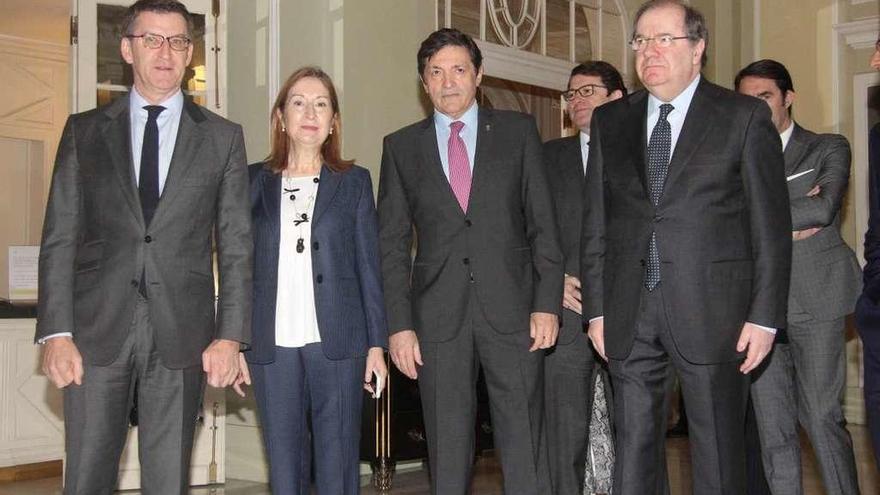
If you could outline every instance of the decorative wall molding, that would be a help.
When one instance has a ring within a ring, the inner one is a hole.
[[[835,32],[842,36],[849,47],[855,49],[863,49],[873,47],[878,38],[878,33],[880,33],[880,16],[874,16],[851,22],[836,24],[833,27]]]
[[[485,74],[517,82],[563,91],[567,89],[567,82],[573,63],[494,44],[476,40],[484,58],[483,65]]]

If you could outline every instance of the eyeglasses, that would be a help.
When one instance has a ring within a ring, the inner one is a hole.
[[[654,41],[657,48],[665,49],[670,47],[675,40],[688,39],[691,37],[687,36],[674,36],[670,34],[665,34],[653,37],[634,36],[630,42],[630,45],[633,50],[637,52],[644,50],[648,45],[650,41]]]
[[[875,51],[880,51],[880,39],[878,39],[875,44]]]
[[[592,96],[595,92],[595,88],[603,88],[607,89],[607,87],[602,85],[592,84],[587,84],[577,88],[568,90],[562,93],[563,98],[567,101],[570,101],[574,99],[576,95],[585,98]]]
[[[125,38],[141,38],[145,47],[152,49],[158,49],[162,47],[166,40],[173,51],[186,51],[191,44],[191,39],[184,35],[176,35],[168,37],[159,34],[151,33],[146,33],[141,35],[126,35]]]

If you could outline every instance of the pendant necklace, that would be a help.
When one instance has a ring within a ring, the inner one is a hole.
[[[309,213],[311,211],[316,197],[317,185],[319,182],[319,177],[315,177],[311,180],[315,185],[308,197],[304,210],[301,212],[297,209],[296,193],[302,190],[295,186],[293,177],[284,176],[282,187],[285,194],[289,194],[288,198],[292,203],[294,214],[294,226],[297,227],[298,237],[295,248],[297,253],[303,253],[305,250],[303,231],[303,224],[310,222]]]

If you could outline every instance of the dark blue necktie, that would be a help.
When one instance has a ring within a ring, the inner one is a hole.
[[[159,136],[157,118],[161,112],[165,110],[164,106],[148,105],[143,107],[148,113],[148,118],[144,129],[138,186],[144,221],[147,228],[152,219],[159,200]]]
[[[667,119],[668,115],[674,108],[670,103],[660,105],[660,115],[657,123],[652,131],[647,151],[648,157],[648,174],[650,201],[656,207],[661,196],[666,178],[671,154],[671,126]],[[649,248],[647,267],[644,281],[645,287],[651,292],[660,281],[660,259],[656,241],[656,232],[652,232]]]

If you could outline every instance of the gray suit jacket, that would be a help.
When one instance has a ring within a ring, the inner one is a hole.
[[[585,191],[584,173],[579,134],[573,136],[551,140],[543,145],[544,157],[548,172],[548,179],[554,199],[560,233],[560,237],[565,263],[565,273],[580,278],[580,250],[582,215]],[[574,342],[576,337],[585,335],[585,329],[581,315],[569,309],[563,309],[560,330],[556,345],[566,345]]]
[[[468,212],[463,213],[443,172],[438,150],[433,116],[385,136],[378,199],[380,242],[384,288],[390,334],[412,328],[425,342],[444,342],[456,336],[465,316],[471,288],[475,290],[485,316],[496,331],[503,333],[528,331],[530,312],[560,313],[563,270],[553,203],[542,156],[540,139],[533,118],[522,113],[479,108],[478,131]],[[411,258],[414,231],[417,237],[415,260]]]
[[[843,136],[832,134],[817,135],[796,125],[784,154],[787,177],[801,174],[788,182],[793,230],[801,230],[813,227],[823,227],[820,231],[807,239],[793,242],[790,294],[790,301],[819,320],[831,320],[852,313],[861,288],[859,265],[853,251],[842,239],[839,232],[840,220],[839,210],[847,188],[850,171],[851,155],[849,144]],[[813,197],[806,194],[816,185],[821,186],[821,192]]]
[[[131,158],[129,100],[126,96],[106,106],[69,117],[58,149],[44,224],[39,265],[39,301],[36,339],[59,332],[71,332],[86,364],[105,365],[113,361],[126,338],[131,323],[142,272],[146,277],[151,322],[155,329],[157,349],[165,365],[172,368],[200,365],[200,355],[212,339],[223,338],[248,343],[250,336],[252,257],[253,248],[248,197],[248,175],[241,127],[188,101],[184,104],[171,166],[159,204],[149,227],[144,224]],[[220,285],[215,317],[212,242],[216,247]]]

